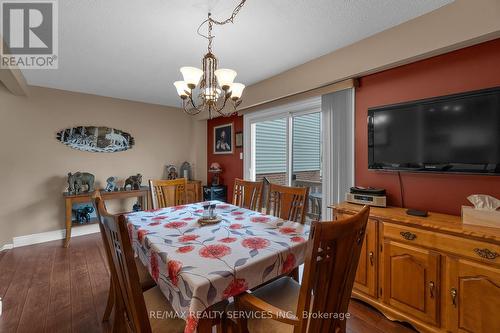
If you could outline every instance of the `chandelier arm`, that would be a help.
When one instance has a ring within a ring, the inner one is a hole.
[[[183,107],[184,111],[190,115],[196,115],[203,111],[204,110],[203,108],[201,109],[195,105],[193,100],[192,97],[191,95],[189,98],[190,101],[183,100]],[[189,102],[192,106],[192,108],[188,108],[188,106]]]
[[[191,116],[194,116],[199,114],[200,113],[199,111],[185,108],[182,110],[187,114]]]
[[[227,117],[231,116],[235,113],[233,112],[229,113],[225,113],[221,111],[224,110],[224,109],[227,103],[227,101],[229,98],[230,97],[226,95],[224,99],[224,101],[221,107],[217,109],[216,108],[216,112],[222,116]]]
[[[231,102],[232,102],[231,104],[234,111],[230,113],[224,115],[227,117],[231,116],[237,113],[237,107],[241,104],[242,100],[241,99],[233,100],[232,98]]]

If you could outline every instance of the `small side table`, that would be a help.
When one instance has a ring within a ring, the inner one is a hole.
[[[63,195],[65,202],[65,213],[66,235],[64,245],[66,249],[69,245],[71,235],[72,225],[73,227],[72,218],[72,212],[73,204],[78,203],[85,203],[92,202],[92,193],[70,194],[68,192],[64,192]],[[113,192],[107,192],[103,190],[100,190],[101,195],[104,200],[108,200],[130,198],[137,197],[143,209],[149,209],[149,187],[145,186],[138,190],[117,191]]]
[[[218,185],[216,186],[203,186],[203,199],[204,201],[217,200],[225,202],[227,202],[227,186],[225,185]]]

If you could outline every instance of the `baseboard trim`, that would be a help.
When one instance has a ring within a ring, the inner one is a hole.
[[[0,252],[11,249],[15,246],[12,244],[7,244],[3,245],[0,249]]]
[[[3,247],[10,245],[15,248],[25,246],[47,242],[57,240],[64,239],[67,231],[63,229],[23,236],[13,237],[13,244],[8,244]],[[89,225],[85,225],[79,226],[72,228],[71,233],[72,237],[76,237],[100,232],[98,224],[91,224]]]

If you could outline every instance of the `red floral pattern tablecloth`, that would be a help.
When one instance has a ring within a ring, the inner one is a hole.
[[[309,231],[309,226],[299,224],[220,202],[211,202],[217,204],[216,213],[224,219],[220,224],[202,227],[196,222],[203,214],[202,203],[171,207],[153,211],[136,212],[127,215],[128,227],[135,251],[179,316],[187,321],[185,332],[190,333],[196,330],[197,323],[204,310],[220,301],[255,287],[280,275],[288,273],[294,268],[303,263]]]

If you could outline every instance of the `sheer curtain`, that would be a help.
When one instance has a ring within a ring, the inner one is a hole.
[[[326,206],[336,203],[341,202],[345,200],[345,194],[354,183],[354,88],[323,95],[321,99],[322,119],[322,138],[323,176],[322,180],[323,196],[322,215],[324,220],[332,220],[332,212]]]

